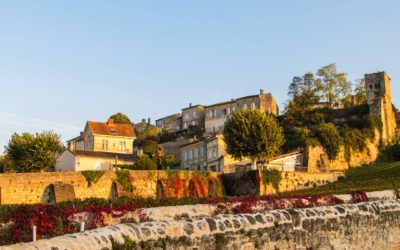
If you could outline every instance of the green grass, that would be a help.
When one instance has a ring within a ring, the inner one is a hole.
[[[343,194],[359,190],[367,192],[392,189],[392,190],[400,188],[400,160],[395,162],[383,162],[372,165],[366,165],[361,167],[349,169],[345,174],[345,176],[340,178],[337,182],[314,188],[299,190],[287,193],[288,194]]]

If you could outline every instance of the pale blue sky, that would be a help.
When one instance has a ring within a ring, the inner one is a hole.
[[[0,147],[6,144],[12,133],[26,131],[32,132],[52,129],[63,136],[64,141],[78,134],[87,120],[104,120],[113,113],[124,112],[135,122],[145,117],[157,118],[177,112],[191,102],[195,104],[209,104],[259,92],[260,88],[273,93],[282,108],[286,98],[287,87],[292,77],[310,71],[315,72],[320,66],[336,62],[339,69],[347,72],[351,81],[361,78],[364,73],[386,70],[392,79],[393,102],[400,106],[400,27],[400,1],[372,1],[364,0],[344,1],[296,0],[290,1],[210,0],[108,1],[31,1],[5,0],[0,2]]]

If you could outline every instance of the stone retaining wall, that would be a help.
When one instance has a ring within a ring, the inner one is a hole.
[[[79,172],[53,172],[31,173],[14,173],[0,174],[0,204],[27,204],[55,202],[70,200],[77,198],[81,199],[88,198],[102,198],[106,199],[113,198],[112,196],[122,196],[146,198],[155,198],[159,196],[166,198],[171,197],[176,197],[178,198],[191,196],[196,197],[222,196],[223,190],[218,173],[191,171],[130,171],[128,178],[132,188],[132,192],[127,192],[119,182],[117,177],[115,171],[107,171],[96,183],[92,183],[90,187],[84,176]]]
[[[362,203],[303,209],[295,209],[277,210],[253,214],[227,215],[220,215],[213,217],[202,217],[185,220],[175,220],[134,224],[121,224],[77,234],[58,237],[47,240],[1,247],[2,250],[23,249],[111,249],[115,242],[124,243],[124,237],[128,237],[135,242],[134,245],[136,249],[239,249],[357,249],[398,249],[400,245],[400,200],[387,200]]]
[[[133,190],[127,192],[119,182],[115,172],[111,171],[106,172],[96,183],[89,185],[84,176],[79,172],[8,173],[0,175],[0,204],[27,204],[57,202],[76,199],[95,198],[115,198],[115,196],[122,196],[146,198],[154,198],[158,197],[171,198],[192,197],[196,198],[203,197],[219,197],[223,195],[223,191],[232,196],[273,194],[277,191],[270,185],[264,185],[261,181],[263,177],[263,172],[253,171],[224,174],[214,172],[194,171],[178,171],[131,171],[128,177]],[[282,172],[279,186],[280,192],[288,191],[321,185],[336,181],[341,174],[331,173],[316,174],[299,172]]]

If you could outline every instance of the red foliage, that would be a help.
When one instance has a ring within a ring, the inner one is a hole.
[[[79,231],[79,223],[74,216],[79,213],[86,212],[85,221],[85,225],[86,229],[91,229],[104,226],[104,214],[109,214],[114,218],[123,216],[128,212],[138,212],[141,220],[147,219],[145,215],[141,210],[139,206],[135,204],[130,204],[115,208],[107,208],[96,205],[89,205],[79,209],[73,208],[68,208],[56,205],[25,205],[18,208],[11,216],[11,222],[12,240],[15,242],[28,241],[32,241],[32,230],[33,226],[37,226],[37,239],[49,238],[54,236],[77,232]]]
[[[355,202],[367,202],[369,199],[367,195],[364,191],[352,191],[354,192],[350,192],[350,194],[352,197],[352,201]]]

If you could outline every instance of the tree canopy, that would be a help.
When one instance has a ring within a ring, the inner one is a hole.
[[[27,133],[18,134],[14,133],[11,138],[6,147],[8,153],[5,159],[9,160],[8,172],[28,172],[51,171],[55,168],[57,154],[58,155],[65,149],[60,139],[60,136],[50,131],[45,131],[45,132],[33,134]]]
[[[258,110],[248,109],[242,109],[233,113],[233,114],[227,121],[224,128],[223,134],[226,145],[226,151],[236,159],[241,159],[245,157],[248,157],[252,159],[253,169],[255,168],[255,161],[258,159],[264,159],[272,156],[277,153],[284,142],[283,130],[280,126],[275,117],[266,114]]]
[[[122,113],[119,112],[109,117],[109,119],[113,119],[115,123],[122,124],[132,124],[132,123],[128,116]]]
[[[346,97],[351,94],[351,83],[347,79],[347,74],[344,72],[338,72],[335,63],[321,67],[317,72],[317,76],[319,77],[316,82],[318,87],[321,91],[322,95],[321,94],[322,99],[327,102],[331,108],[335,102],[339,103]]]

